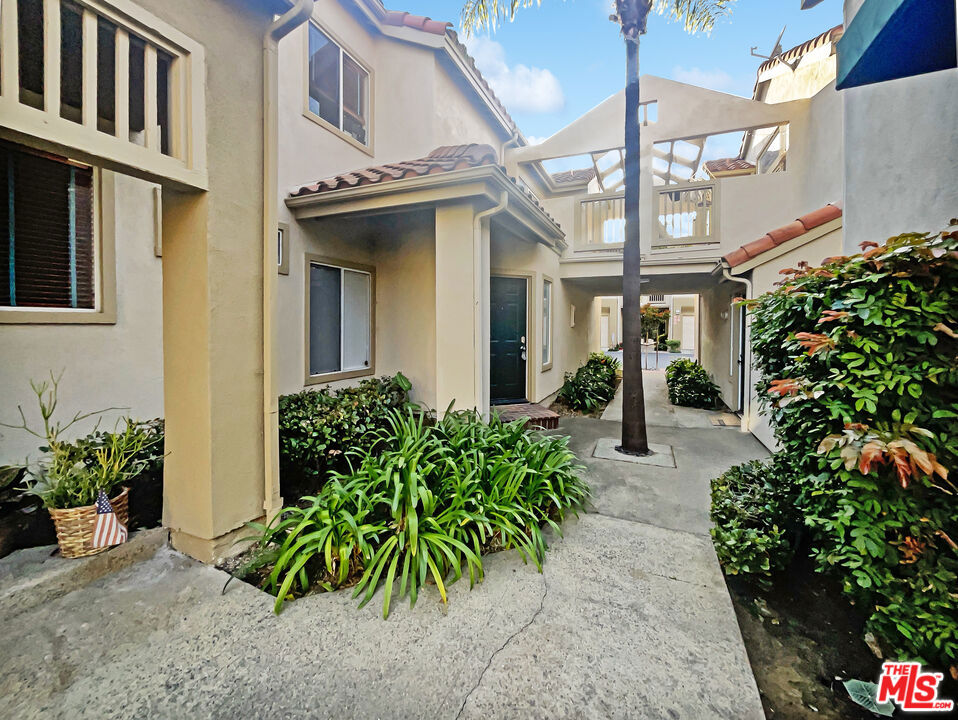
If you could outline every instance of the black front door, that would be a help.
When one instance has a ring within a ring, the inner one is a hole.
[[[490,278],[491,287],[490,340],[490,397],[493,404],[526,401],[526,353],[527,281],[523,278],[499,277]]]

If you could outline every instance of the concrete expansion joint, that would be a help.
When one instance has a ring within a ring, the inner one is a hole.
[[[516,638],[531,626],[536,620],[544,609],[545,600],[548,594],[548,584],[543,570],[541,577],[543,582],[543,591],[540,599],[539,606],[528,621],[513,633],[492,653],[474,685],[465,696],[459,709],[456,716],[456,720],[459,720],[470,698],[482,684],[485,675],[490,668],[496,657]]]
[[[596,511],[588,513],[620,522],[657,528],[658,529],[690,536],[697,538],[702,538],[709,539],[710,535],[706,533],[699,533],[687,530],[673,528],[633,519]]]

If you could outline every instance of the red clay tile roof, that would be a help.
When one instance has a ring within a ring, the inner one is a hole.
[[[760,74],[771,68],[780,60],[790,63],[802,57],[811,51],[830,42],[834,44],[842,37],[844,30],[843,25],[838,25],[803,43],[792,48],[778,56],[764,62],[759,66],[758,73]]]
[[[725,255],[722,259],[731,267],[735,267],[743,264],[749,260],[790,240],[797,238],[813,229],[842,216],[842,210],[838,205],[830,204],[802,216],[793,222],[770,231],[760,238],[745,245]]]
[[[498,163],[498,155],[495,149],[487,144],[469,144],[465,145],[443,146],[435,149],[423,158],[373,166],[327,178],[299,188],[291,192],[292,197],[331,191],[340,189],[446,172],[485,165],[492,165]]]
[[[290,197],[298,197],[403,179],[443,173],[477,167],[495,165],[505,172],[505,168],[498,164],[498,154],[490,144],[469,144],[438,147],[423,158],[379,165],[341,174],[294,189],[290,192]],[[509,176],[509,180],[557,227],[561,229],[557,221],[547,211],[535,194],[518,183],[515,178]]]
[[[565,184],[579,184],[589,182],[595,177],[595,168],[583,168],[581,169],[575,169],[553,173],[551,174],[551,178],[554,183],[558,185]]]
[[[433,20],[427,17],[415,15],[405,12],[387,10],[383,21],[385,24],[393,26],[404,26],[438,35],[444,35],[448,29],[452,27],[452,23]]]
[[[704,165],[706,170],[711,173],[724,172],[729,172],[741,170],[750,170],[755,169],[755,165],[749,161],[739,158],[723,158],[705,162]]]

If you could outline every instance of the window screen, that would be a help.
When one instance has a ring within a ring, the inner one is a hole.
[[[310,376],[361,370],[371,367],[372,301],[372,281],[370,273],[313,262],[310,267],[309,325],[308,334]]]

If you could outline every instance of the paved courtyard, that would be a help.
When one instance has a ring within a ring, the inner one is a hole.
[[[148,558],[69,592],[46,585],[43,598],[30,592],[43,572],[59,572],[66,562],[37,549],[0,560],[0,718],[664,718],[763,718],[762,708],[730,601],[708,537],[708,479],[733,463],[766,454],[756,440],[734,428],[712,427],[701,410],[699,426],[677,425],[669,412],[650,411],[651,428],[650,441],[673,445],[677,469],[653,468],[590,457],[597,438],[618,435],[621,425],[613,420],[564,419],[559,431],[571,434],[595,494],[590,511],[564,524],[564,538],[553,540],[542,575],[511,551],[485,558],[486,580],[470,592],[467,581],[452,585],[445,608],[432,587],[413,609],[399,603],[385,622],[375,601],[360,611],[348,592],[314,595],[290,603],[279,617],[272,615],[272,597],[236,581],[221,595],[226,575],[162,547]],[[663,385],[649,377],[649,406],[663,403]]]

